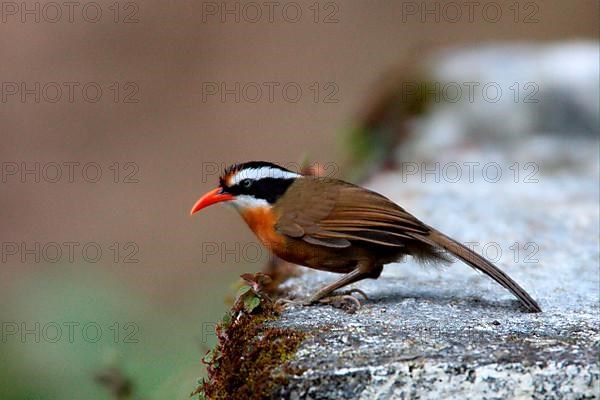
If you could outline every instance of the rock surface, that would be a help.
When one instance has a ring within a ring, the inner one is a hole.
[[[571,399],[596,398],[599,393],[599,237],[598,140],[590,137],[527,136],[520,139],[517,146],[471,147],[451,146],[439,157],[438,176],[404,171],[389,172],[369,182],[367,186],[388,196],[427,223],[481,252],[523,286],[541,305],[543,314],[524,314],[513,296],[490,279],[457,261],[448,268],[421,267],[410,259],[386,266],[380,279],[361,282],[353,286],[364,290],[370,297],[354,315],[326,306],[288,308],[276,325],[305,331],[310,334],[300,348],[292,365],[304,372],[291,376],[286,386],[279,389],[274,398],[299,399],[373,399],[508,398]],[[285,283],[292,296],[305,297],[340,275],[306,270],[304,274]],[[442,170],[453,161],[462,166],[462,177],[458,182]],[[503,175],[497,182],[491,170],[482,173],[483,165],[497,163]],[[471,180],[464,162],[479,162]],[[435,163],[425,167],[435,171]]]

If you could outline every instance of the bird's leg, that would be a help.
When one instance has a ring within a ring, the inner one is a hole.
[[[305,302],[306,305],[313,304],[317,302],[321,302],[330,303],[336,300],[334,297],[330,300],[324,299],[331,297],[331,293],[340,288],[367,278],[371,278],[376,279],[381,273],[383,266],[381,265],[375,265],[368,263],[359,263],[355,269],[338,280],[326,286],[318,291]],[[337,298],[353,301],[360,309],[360,301],[350,294],[356,292],[362,294],[367,299],[368,299],[365,293],[358,289],[351,289],[351,290]]]
[[[349,312],[353,312],[360,308],[361,304],[359,300],[351,294],[358,293],[368,300],[368,296],[360,289],[354,288],[337,295],[331,295],[335,290],[367,278],[377,279],[383,270],[383,265],[375,265],[366,263],[359,263],[356,268],[332,283],[324,287],[318,291],[306,301],[300,302],[296,300],[284,299],[278,299],[277,303],[281,305],[296,304],[300,304],[308,306],[319,302],[332,305],[335,307],[348,309]]]

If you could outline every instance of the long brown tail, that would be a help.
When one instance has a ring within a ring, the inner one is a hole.
[[[489,276],[516,296],[530,312],[542,312],[541,308],[533,298],[519,285],[505,273],[492,264],[484,258],[453,239],[432,228],[431,233],[426,237],[420,237],[426,242],[442,248],[455,256],[475,269],[480,271]]]

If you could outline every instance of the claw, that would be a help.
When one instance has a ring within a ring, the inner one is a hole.
[[[275,305],[284,307],[290,305],[305,305],[305,303],[297,300],[295,300],[284,298],[280,298],[276,300]]]
[[[357,293],[361,295],[365,300],[369,300],[369,298],[365,292],[360,289],[357,288],[353,288],[347,291],[341,293],[343,294],[346,295],[352,295],[352,293]]]
[[[354,313],[361,308],[361,304],[359,300],[355,297],[346,293],[341,295],[329,296],[319,300],[319,302],[324,304],[328,304],[336,308],[340,308],[351,314]]]

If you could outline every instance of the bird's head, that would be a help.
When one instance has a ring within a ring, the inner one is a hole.
[[[193,214],[210,205],[221,202],[226,202],[232,205],[240,211],[251,208],[264,207],[269,207],[277,201],[300,175],[270,162],[258,161],[252,161],[240,164],[235,164],[227,168],[219,180],[219,186],[202,196],[195,204],[189,214]]]

